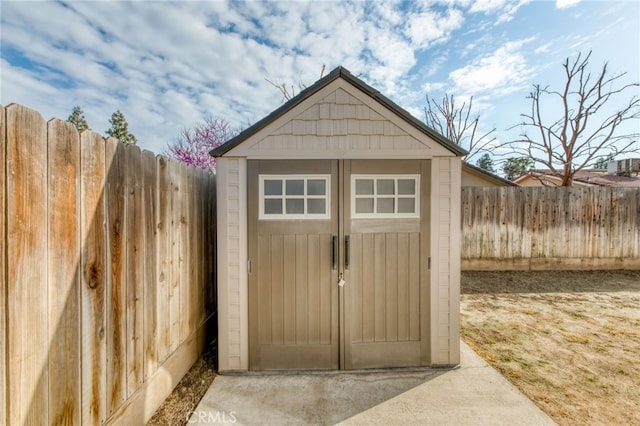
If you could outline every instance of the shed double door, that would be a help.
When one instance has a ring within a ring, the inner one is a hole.
[[[251,370],[329,370],[423,366],[429,364],[428,260],[429,160],[249,160],[248,165],[249,338],[249,365]]]

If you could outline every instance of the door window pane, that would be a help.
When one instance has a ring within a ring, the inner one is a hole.
[[[356,179],[355,183],[356,191],[355,191],[357,195],[373,195],[374,181],[373,179]]]
[[[357,200],[356,198],[355,209],[356,213],[361,214],[368,214],[373,213],[374,202],[373,198],[358,198]]]
[[[312,214],[325,214],[326,212],[326,203],[324,199],[308,199],[307,202],[307,213]]]
[[[265,199],[264,202],[264,214],[268,215],[279,214],[277,215],[282,214],[282,200],[280,199]]]
[[[265,180],[264,183],[264,195],[282,195],[282,180]]]
[[[316,179],[311,179],[307,181],[307,195],[326,195],[326,182],[323,178],[322,180]]]
[[[377,194],[380,195],[393,195],[394,193],[394,180],[392,179],[381,179],[377,180]]]
[[[286,180],[286,195],[304,195],[304,180]]]
[[[287,199],[286,202],[286,213],[289,214],[304,214],[304,200],[302,199]]]
[[[394,209],[394,201],[396,201],[392,198],[379,198],[377,201],[377,213],[387,214],[391,214],[395,212]]]
[[[399,179],[398,182],[398,194],[404,195],[407,194],[411,194],[409,195],[415,194],[415,183],[416,183],[414,179]]]
[[[398,213],[415,213],[415,200],[412,198],[399,198],[398,201]]]

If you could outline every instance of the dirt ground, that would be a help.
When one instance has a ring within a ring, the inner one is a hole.
[[[172,393],[159,408],[147,424],[153,426],[170,426],[183,425],[187,424],[190,414],[195,409],[202,398],[211,385],[216,375],[216,357],[215,342],[211,342],[202,355],[194,364],[175,388]]]
[[[530,398],[560,425],[587,424],[640,424],[640,271],[614,271],[580,272],[555,271],[551,272],[466,272],[462,273],[461,326],[463,340]],[[215,351],[212,343],[150,420],[149,425],[184,425],[215,377]]]
[[[497,369],[560,425],[587,424],[640,424],[640,271],[620,272],[572,272],[498,273],[488,272],[462,273],[461,326],[463,339],[481,356]]]

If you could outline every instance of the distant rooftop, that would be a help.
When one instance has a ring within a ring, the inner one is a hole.
[[[620,187],[640,187],[640,177],[636,176],[629,177],[627,176],[620,176],[613,174],[608,174],[607,169],[585,169],[577,172],[574,176],[574,183],[583,186],[597,186]],[[524,185],[525,181],[531,179],[540,181],[540,185],[559,185],[559,181],[561,180],[561,176],[549,170],[541,170],[532,170],[514,180],[517,184]]]

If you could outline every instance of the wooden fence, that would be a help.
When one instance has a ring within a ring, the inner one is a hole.
[[[503,270],[566,269],[640,269],[640,189],[633,188],[583,187],[564,188],[542,187],[524,187],[472,188],[462,189],[462,268],[468,270]]]
[[[138,424],[145,423],[201,353],[206,329],[212,320],[215,307],[215,222],[215,177],[193,168],[85,130],[80,136],[71,124],[55,119],[46,123],[37,112],[18,105],[0,107],[0,252],[0,424]]]

